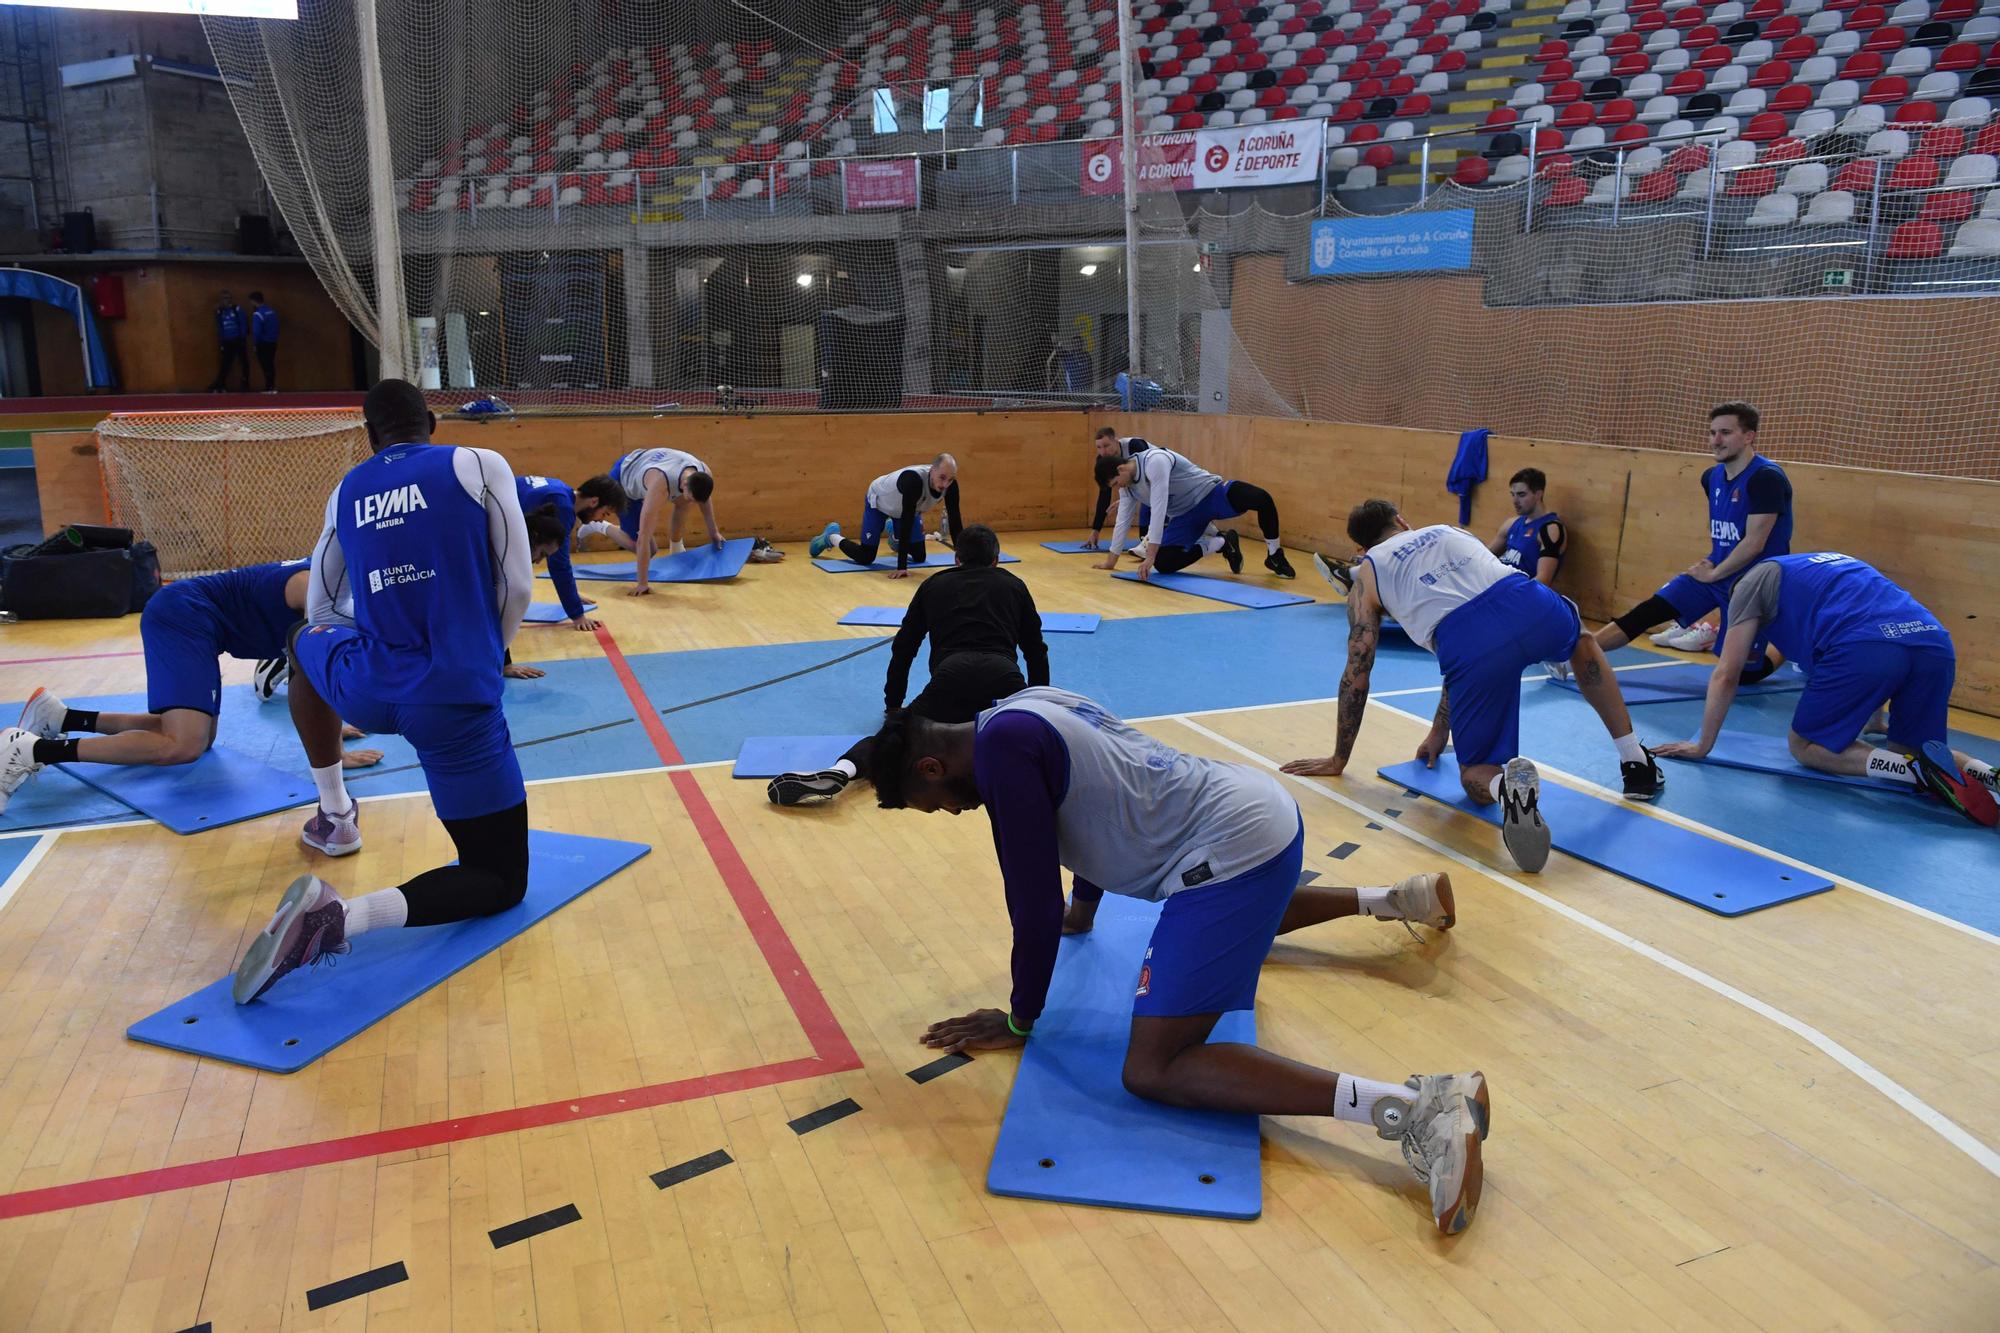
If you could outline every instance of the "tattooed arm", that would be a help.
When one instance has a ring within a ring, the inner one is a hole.
[[[1441,685],[1439,702],[1434,716],[1432,729],[1416,751],[1416,758],[1429,767],[1434,767],[1436,760],[1443,752],[1448,742],[1450,712],[1448,691]]]
[[[1338,690],[1336,753],[1322,758],[1294,760],[1284,766],[1284,771],[1291,774],[1339,776],[1350,756],[1365,713],[1371,676],[1378,645],[1383,608],[1378,598],[1372,565],[1363,563],[1355,568],[1355,586],[1347,602],[1350,624],[1347,661]]]

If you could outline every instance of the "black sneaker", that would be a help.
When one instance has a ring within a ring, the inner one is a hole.
[[[1233,529],[1224,533],[1222,552],[1232,574],[1240,574],[1243,567],[1243,561],[1238,533]]]
[[[1519,869],[1531,873],[1541,872],[1547,861],[1552,847],[1552,836],[1538,809],[1539,775],[1534,763],[1524,757],[1515,757],[1505,765],[1501,790],[1503,842]]]
[[[1624,798],[1635,800],[1648,801],[1657,799],[1664,790],[1666,779],[1650,750],[1646,750],[1644,762],[1620,762]]]
[[[1316,570],[1343,597],[1352,595],[1354,582],[1353,563],[1336,558],[1330,560],[1322,554],[1315,553],[1313,559]]]
[[[1264,564],[1266,569],[1278,577],[1285,579],[1295,578],[1295,571],[1288,561],[1282,547],[1268,555]]]
[[[782,806],[792,806],[825,803],[838,797],[851,780],[846,773],[837,768],[810,773],[798,772],[781,774],[770,781],[767,787],[767,797],[771,803]]]

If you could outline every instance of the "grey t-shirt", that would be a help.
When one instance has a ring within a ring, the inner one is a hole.
[[[1761,561],[1739,577],[1733,588],[1728,606],[1727,619],[1733,625],[1752,618],[1766,627],[1775,619],[1782,582],[1782,568],[1773,561]]]

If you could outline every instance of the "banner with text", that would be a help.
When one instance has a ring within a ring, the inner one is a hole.
[[[1468,269],[1472,262],[1474,210],[1462,209],[1388,217],[1316,220],[1311,227],[1309,270],[1313,276],[1343,276]]]
[[[845,208],[852,211],[914,208],[918,206],[919,188],[918,162],[913,157],[881,160],[851,160],[841,163]]]
[[[1314,182],[1319,178],[1324,139],[1324,121],[1312,120],[1138,137],[1134,147],[1140,192],[1243,188]],[[1090,195],[1122,194],[1122,148],[1117,140],[1085,144],[1081,167],[1081,194]]]

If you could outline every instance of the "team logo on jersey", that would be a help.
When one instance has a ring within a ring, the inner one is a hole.
[[[1136,996],[1147,996],[1150,989],[1150,961],[1152,950],[1148,947],[1138,981]]]
[[[383,569],[369,570],[368,582],[371,593],[381,593],[388,587],[416,583],[436,577],[436,569],[420,569],[413,564],[404,564]]]
[[[1713,540],[1734,543],[1741,541],[1741,531],[1735,523],[1717,519],[1711,521],[1711,535]]]
[[[354,500],[354,521],[357,526],[393,526],[402,522],[402,516],[429,508],[419,485],[407,484]]]

